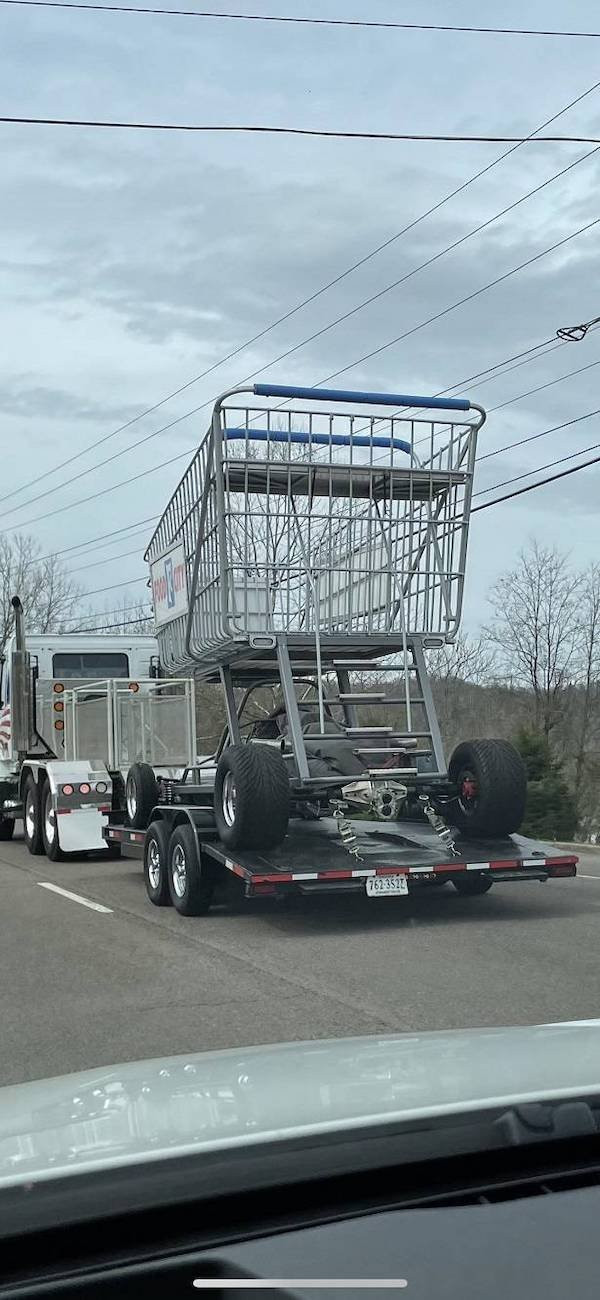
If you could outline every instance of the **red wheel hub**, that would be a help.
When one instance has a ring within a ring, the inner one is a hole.
[[[461,786],[461,796],[467,800],[471,800],[475,798],[477,793],[477,784],[473,777],[468,776],[463,779]]]

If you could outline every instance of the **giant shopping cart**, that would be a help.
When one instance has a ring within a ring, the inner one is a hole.
[[[479,742],[458,748],[447,770],[425,659],[426,649],[453,641],[460,623],[477,434],[485,419],[484,409],[466,400],[259,384],[230,390],[216,401],[209,430],[162,516],[147,551],[162,664],[171,672],[221,684],[228,722],[216,755],[215,818],[221,839],[232,846],[267,847],[283,839],[291,812],[310,817],[362,803],[390,821],[420,800],[431,821],[450,805],[454,825],[487,834],[510,831],[510,760],[504,742]],[[266,685],[277,692],[266,716],[246,722],[252,697],[264,700]],[[496,745],[492,758],[476,748]]]

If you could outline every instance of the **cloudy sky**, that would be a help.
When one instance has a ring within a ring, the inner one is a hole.
[[[411,222],[509,147],[498,145],[453,145],[111,131],[2,124],[0,281],[2,484],[2,528],[36,533],[44,552],[73,545],[160,513],[208,419],[201,409],[133,450],[129,447],[256,370],[278,382],[313,384],[343,367],[347,386],[432,393],[553,336],[557,328],[600,315],[599,224],[521,272],[363,363],[356,360],[599,217],[600,151],[586,159],[592,145],[525,145],[331,290],[172,400],[98,447],[101,439],[228,354]],[[190,123],[245,122],[359,130],[527,134],[600,80],[600,41],[362,30],[0,6],[2,114]],[[530,536],[570,549],[576,564],[598,558],[600,466],[473,518],[465,622],[472,629],[487,615],[486,590]],[[591,332],[582,344],[566,344],[489,382],[468,385],[467,395],[493,410],[481,436],[481,454],[600,408],[600,334]],[[410,21],[600,29],[596,3],[439,1],[355,0],[351,16]],[[144,529],[69,560],[86,592],[126,581],[128,585],[85,598],[82,606],[105,610],[144,594]],[[600,442],[600,418],[596,416],[480,465],[480,490]],[[280,355],[578,160],[584,160],[488,228],[284,361]],[[244,11],[348,17],[348,1],[244,0]],[[600,89],[557,120],[557,134],[600,136]],[[92,495],[164,463],[163,468],[91,500]],[[585,365],[591,368],[531,395],[522,395]],[[55,467],[84,451],[69,469]]]

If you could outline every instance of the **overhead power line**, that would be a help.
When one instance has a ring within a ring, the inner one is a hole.
[[[391,236],[298,303],[250,338],[181,386],[81,451],[54,466],[52,470],[38,476],[17,488],[0,500],[2,504],[48,476],[68,467],[71,472],[73,462],[107,442],[168,402],[264,337],[279,325],[285,322],[374,258],[439,210],[514,153],[522,146],[518,143],[505,150],[495,159],[479,170]],[[532,138],[596,91],[600,85],[600,81],[593,84],[536,127],[527,138]],[[180,420],[212,405],[215,397],[184,414]],[[264,371],[259,369],[246,378],[252,378]]]
[[[500,488],[522,480],[534,474],[559,465],[595,450],[599,448],[600,444],[594,444],[589,446],[555,459],[550,462],[519,474],[474,493],[474,497],[486,494]]]
[[[69,629],[64,635],[71,635],[88,632],[92,633],[116,630],[122,627],[126,627],[146,623],[152,619],[152,611],[149,611],[148,615],[132,619],[128,619],[121,622],[106,624],[99,627],[78,627]],[[107,617],[107,615],[99,615],[99,617]]]
[[[76,550],[78,551],[88,547],[92,548],[92,544],[98,542],[103,542],[108,539],[113,539],[126,540],[119,535],[137,528],[141,530],[144,525],[156,522],[161,516],[156,515],[123,527],[120,529],[112,529],[108,532],[97,536],[84,542],[79,542],[71,545],[71,546],[53,550],[46,555],[39,557],[37,561],[39,563]]]
[[[319,379],[313,386],[317,388],[325,384],[387,350],[391,347],[450,314],[458,308],[472,301],[484,293],[504,282],[516,274],[539,261],[580,235],[600,224],[600,216],[564,237],[552,245],[513,267],[499,276],[443,309],[399,334],[378,347],[352,361],[345,366]],[[283,408],[288,403],[281,403],[279,409]]]
[[[578,342],[582,340],[590,329],[600,323],[600,315],[592,320],[576,326],[568,327],[563,327],[557,331],[557,336],[564,341],[571,341]]]
[[[384,351],[436,321],[445,317],[459,307],[475,299],[483,293],[505,281],[526,268],[537,263],[543,258],[599,224],[600,216],[587,223],[547,248],[532,256],[430,317],[405,331],[367,354],[317,382],[313,387],[318,387],[359,364]],[[192,454],[197,448],[192,448],[114,485],[100,490],[74,502],[68,502],[49,512],[23,521],[24,527],[64,512],[108,494],[123,486],[141,479]],[[2,528],[0,534],[11,531],[11,528]]]
[[[519,136],[462,134],[410,133],[345,130],[243,123],[231,124],[140,122],[129,122],[114,120],[38,117],[1,115],[0,123],[59,127],[199,133],[226,133],[259,134],[356,140],[357,139],[423,143],[484,144],[516,143],[521,145],[526,143],[561,144],[600,144],[600,136],[535,136]]]
[[[346,19],[292,15],[275,15],[209,11],[194,9],[172,9],[124,5],[83,3],[69,3],[65,0],[0,0],[0,3],[32,7],[112,12],[248,22],[358,29],[371,29],[516,36],[593,39],[600,37],[600,32],[547,29],[524,29],[468,25],[409,23],[392,20]]]
[[[277,356],[246,378],[251,378],[269,369],[327,333],[335,327],[351,318],[451,252],[484,230],[600,151],[596,147],[526,193],[474,228],[372,295],[362,301],[309,336]],[[69,485],[109,464],[152,440],[209,404],[205,403],[116,452],[102,461],[69,475]],[[17,512],[49,496],[56,496],[56,487],[48,487],[35,496],[5,509],[4,514]]]
[[[522,488],[516,490],[489,502],[483,503],[472,508],[472,514],[491,507],[522,495],[553,482],[560,480],[592,466],[600,462],[600,455],[582,463],[582,464],[560,472]],[[539,472],[533,469],[532,473]]]

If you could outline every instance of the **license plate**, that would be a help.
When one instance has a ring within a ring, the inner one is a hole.
[[[378,897],[394,895],[404,895],[408,894],[408,882],[405,874],[399,874],[395,875],[391,875],[367,877],[366,882],[366,894],[370,897]]]

